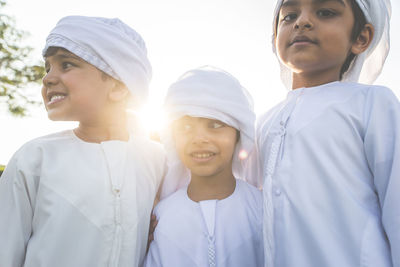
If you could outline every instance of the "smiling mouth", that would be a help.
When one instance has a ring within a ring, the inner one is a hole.
[[[215,153],[211,152],[194,152],[190,154],[193,158],[203,159],[208,158],[209,158],[215,155]]]
[[[191,159],[197,162],[206,162],[212,159],[216,154],[217,153],[209,152],[192,152],[194,153],[190,153]]]
[[[66,94],[58,93],[55,93],[51,94],[47,96],[49,101],[48,101],[47,105],[50,105],[61,101],[66,98],[67,95]]]

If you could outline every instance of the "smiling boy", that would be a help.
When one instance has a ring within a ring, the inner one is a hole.
[[[139,266],[143,261],[146,249],[150,215],[156,192],[164,171],[164,153],[159,145],[130,134],[126,109],[131,107],[132,99],[140,102],[146,94],[151,74],[151,68],[147,58],[144,42],[138,33],[118,19],[72,16],[60,20],[47,39],[43,54],[47,73],[43,79],[42,97],[50,120],[75,121],[80,122],[77,128],[34,139],[21,147],[11,159],[0,181],[0,267],[38,267]]]
[[[241,150],[250,153],[254,147],[254,115],[251,99],[247,92],[234,77],[224,71],[210,67],[204,67],[187,72],[169,88],[165,102],[166,109],[169,116],[170,128],[162,139],[166,145],[170,162],[169,171],[164,181],[165,188],[171,188],[170,184],[177,180],[188,184],[160,202],[155,209],[158,222],[145,264],[146,267],[167,266],[181,267],[194,266],[204,266],[257,267],[263,264],[261,191],[244,182],[242,173],[246,158],[239,158]]]

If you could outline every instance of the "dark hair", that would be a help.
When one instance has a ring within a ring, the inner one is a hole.
[[[44,55],[45,58],[48,57],[55,55],[59,50],[63,50],[64,51],[69,52],[69,51],[61,47],[56,47],[53,46],[49,47],[46,51]]]
[[[55,55],[59,50],[70,53],[73,53],[68,50],[62,47],[52,46],[45,51],[44,58],[49,57]],[[103,81],[107,81],[105,80],[112,78],[111,76],[101,70],[100,70],[102,73],[102,77]]]
[[[352,10],[354,18],[354,23],[351,35],[351,41],[354,42],[356,41],[364,27],[367,22],[365,16],[362,11],[358,4],[353,0],[349,0]],[[340,73],[340,79],[342,79],[343,74],[348,70],[356,55],[352,53],[350,53],[342,66]]]
[[[240,132],[237,128],[236,130],[236,143],[239,142],[240,138]]]
[[[355,0],[349,0],[350,6],[351,6],[354,18],[354,23],[351,35],[350,37],[352,42],[356,41],[362,30],[367,22],[364,14],[359,6],[356,2]],[[348,70],[356,55],[352,53],[350,53],[350,54],[346,59],[344,63],[341,68],[340,75],[340,79],[342,79],[343,74]],[[277,35],[279,20],[279,12],[278,14],[274,23],[275,23],[273,28],[274,32],[273,38],[275,39]],[[284,1],[282,1],[281,6],[283,2]]]

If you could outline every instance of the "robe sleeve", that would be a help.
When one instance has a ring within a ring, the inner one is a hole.
[[[396,97],[388,88],[376,87],[369,92],[365,113],[365,127],[364,144],[366,156],[370,169],[374,177],[374,182],[382,211],[381,218],[384,229],[389,240],[393,264],[394,267],[400,267],[400,211],[399,207],[400,199],[400,104]]]
[[[32,222],[34,206],[34,200],[36,196],[36,186],[35,181],[29,172],[27,172],[21,164],[24,160],[19,157],[17,153],[10,161],[5,170],[0,178],[0,260],[0,266],[5,267],[18,267],[23,266],[25,258],[26,247],[32,232]]]
[[[150,246],[148,253],[145,260],[144,267],[159,267],[163,266],[161,263],[161,259],[160,254],[159,247],[157,242],[153,241]]]

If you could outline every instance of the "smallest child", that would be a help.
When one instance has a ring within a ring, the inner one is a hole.
[[[243,181],[242,174],[247,155],[254,147],[254,124],[255,118],[251,97],[235,78],[224,71],[211,67],[204,67],[187,72],[169,88],[165,101],[169,122],[169,129],[162,138],[169,156],[170,170],[164,182],[162,195],[179,184],[185,186],[159,203],[154,210],[158,223],[154,233],[154,240],[150,246],[144,266],[172,266],[176,267],[199,266],[246,266],[250,267],[263,266],[262,221],[262,195],[259,190]]]

